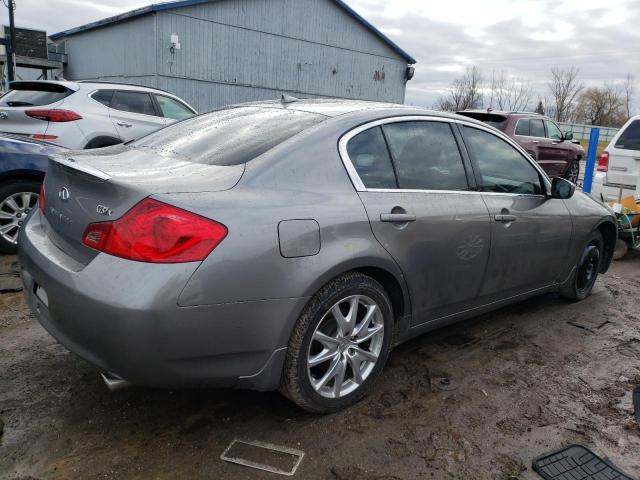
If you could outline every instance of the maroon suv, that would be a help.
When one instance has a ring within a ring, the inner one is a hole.
[[[456,113],[479,120],[500,130],[518,143],[536,160],[550,177],[563,177],[574,183],[578,181],[580,166],[579,162],[584,156],[584,150],[580,144],[573,141],[573,136],[571,132],[562,133],[557,124],[548,118],[534,113],[512,112],[501,112],[489,110],[467,110]]]

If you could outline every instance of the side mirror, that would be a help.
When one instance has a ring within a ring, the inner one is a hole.
[[[551,198],[560,199],[569,199],[574,195],[576,187],[573,183],[563,178],[556,177],[552,179],[551,190]]]
[[[564,132],[563,135],[563,140],[569,140],[569,141],[573,140],[573,133],[571,132]]]

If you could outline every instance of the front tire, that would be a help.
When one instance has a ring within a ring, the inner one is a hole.
[[[599,231],[595,231],[591,235],[582,252],[572,275],[561,292],[564,297],[572,301],[581,301],[590,295],[598,275],[602,259],[603,247],[603,237]]]
[[[298,320],[290,339],[280,389],[283,394],[305,410],[315,413],[328,413],[338,411],[359,401],[368,393],[385,365],[390,351],[394,322],[391,302],[383,287],[371,277],[356,272],[345,274],[329,282],[311,299]]]
[[[0,253],[12,254],[16,252],[18,232],[30,211],[35,208],[38,199],[41,182],[30,179],[16,179],[0,185]]]

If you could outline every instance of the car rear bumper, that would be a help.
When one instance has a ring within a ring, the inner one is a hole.
[[[99,255],[86,266],[75,263],[52,243],[42,230],[37,212],[21,232],[19,252],[24,290],[28,304],[46,330],[63,345],[100,369],[135,384],[154,387],[229,386],[267,390],[277,388],[287,346],[280,344],[283,331],[304,306],[305,299],[270,300],[187,307],[178,307],[177,300],[180,292],[199,264],[150,264],[130,261],[103,254]]]
[[[591,192],[592,197],[605,203],[616,202],[621,198],[632,195],[635,195],[635,189],[633,186],[612,184],[606,182],[606,173],[601,172],[597,172],[594,174]]]

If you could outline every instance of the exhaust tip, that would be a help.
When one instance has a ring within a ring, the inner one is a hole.
[[[117,377],[109,373],[100,373],[101,377],[103,381],[109,390],[113,392],[130,387],[132,383]]]

